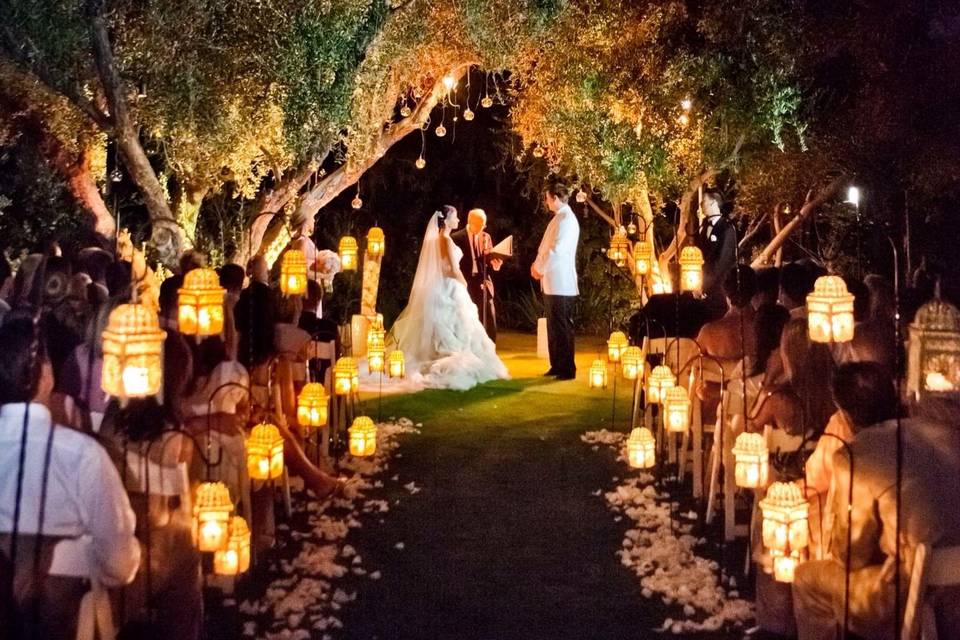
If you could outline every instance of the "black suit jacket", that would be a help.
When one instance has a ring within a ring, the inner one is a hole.
[[[472,274],[473,266],[472,250],[467,230],[464,228],[451,234],[451,239],[463,251],[463,256],[460,261],[460,269],[467,283],[471,296],[478,305],[482,304],[475,295],[482,298],[483,268],[484,256],[478,256],[477,275]],[[491,274],[492,268],[488,266],[486,273],[486,280],[487,294],[490,299],[494,296],[494,289]],[[493,247],[490,235],[484,231],[482,234],[484,246]]]
[[[721,216],[708,235],[703,228],[698,232],[697,245],[703,254],[704,260],[704,292],[709,295],[719,292],[722,300],[722,287],[724,279],[734,265],[736,258],[736,230],[726,217]]]

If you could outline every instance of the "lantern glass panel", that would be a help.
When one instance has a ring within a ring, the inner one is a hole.
[[[628,339],[624,333],[620,331],[615,331],[611,333],[607,343],[608,347],[608,358],[610,362],[620,362],[622,356],[629,345]]]
[[[106,393],[119,398],[144,397],[159,394],[162,382],[162,349],[166,333],[159,328],[159,322],[155,312],[140,304],[125,304],[119,306],[110,313],[107,326],[102,335],[103,349],[102,388]]]
[[[689,429],[691,404],[687,392],[683,387],[676,386],[666,389],[663,401],[664,407],[665,425],[668,432],[683,433]]]
[[[297,411],[298,423],[303,427],[317,427],[326,425],[328,420],[328,398],[322,383],[308,383],[303,388],[298,399],[298,407]]]
[[[303,295],[306,291],[307,286],[308,270],[307,260],[303,251],[298,249],[288,249],[283,255],[281,261],[281,268],[280,283],[282,294],[290,296]]]
[[[255,480],[272,480],[280,477],[283,472],[283,439],[275,424],[261,423],[253,428],[247,443],[247,460],[248,476]]]
[[[193,526],[194,530],[194,539],[198,549],[205,552],[213,552],[226,548],[229,540],[229,520],[233,507],[228,488],[221,482],[205,482],[198,487],[195,501]]]
[[[589,371],[589,387],[602,389],[607,387],[607,370],[605,362],[602,360],[598,359],[593,361]]]
[[[405,374],[405,366],[404,355],[402,351],[396,350],[390,353],[388,361],[388,373],[391,378],[403,378]]]
[[[655,464],[656,460],[655,451],[655,440],[650,430],[644,427],[640,427],[632,430],[627,442],[627,448],[628,462],[632,468],[645,469],[652,468]]]
[[[219,284],[219,276],[213,269],[199,268],[192,270],[184,276],[183,286],[178,291],[178,329],[182,334],[204,336],[217,335],[222,332],[224,319],[223,310],[225,291]]]
[[[376,452],[377,444],[377,428],[372,419],[366,416],[359,416],[354,421],[349,430],[349,448],[351,456],[360,457],[367,457],[372,455]]]
[[[828,275],[816,279],[814,290],[807,297],[808,330],[811,341],[820,343],[847,342],[853,339],[854,329],[854,321],[853,312],[854,296],[849,293],[843,280],[838,276]]]
[[[734,473],[736,486],[743,488],[759,488],[767,485],[769,473],[769,453],[765,440],[761,434],[753,433],[742,433],[737,437],[733,450],[735,461],[735,468]]]
[[[623,377],[628,380],[635,380],[639,378],[642,372],[643,358],[642,350],[638,347],[634,346],[630,346],[625,349],[621,358],[621,362]]]

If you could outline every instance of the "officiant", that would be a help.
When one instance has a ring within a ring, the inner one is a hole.
[[[494,298],[494,288],[490,270],[499,271],[503,261],[490,255],[493,245],[491,237],[486,231],[487,215],[483,209],[476,208],[469,211],[465,228],[452,233],[451,238],[463,253],[460,263],[460,269],[466,280],[469,294],[478,309],[480,318],[489,337],[496,343],[497,328]]]

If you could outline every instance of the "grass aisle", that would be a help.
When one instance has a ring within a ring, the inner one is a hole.
[[[650,609],[657,605],[641,597],[639,582],[620,565],[616,556],[624,531],[593,492],[607,487],[623,469],[583,444],[579,436],[588,429],[610,428],[611,392],[589,391],[584,379],[597,346],[581,347],[578,381],[560,382],[540,377],[547,365],[533,356],[533,337],[505,335],[498,345],[515,379],[483,385],[467,392],[431,391],[383,399],[383,416],[406,416],[423,424],[422,433],[404,438],[401,458],[393,461],[390,474],[399,474],[400,485],[413,480],[423,491],[391,509],[389,527],[357,533],[369,561],[383,569],[383,580],[364,583],[353,606],[344,611],[344,637],[370,639],[639,638],[650,637],[663,615]],[[617,429],[627,429],[628,391],[620,386]],[[365,410],[376,413],[376,399]]]

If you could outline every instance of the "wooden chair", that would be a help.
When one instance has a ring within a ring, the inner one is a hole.
[[[960,546],[946,547],[930,549],[922,543],[916,549],[909,587],[905,604],[901,630],[901,637],[905,640],[938,640],[934,609],[926,601],[927,592],[930,587],[960,586]]]

